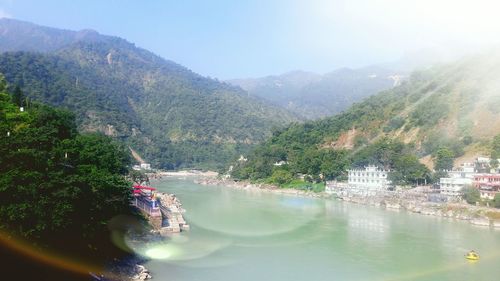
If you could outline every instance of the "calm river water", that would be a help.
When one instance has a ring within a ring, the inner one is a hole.
[[[184,215],[191,226],[191,231],[172,236],[169,241],[138,246],[137,250],[154,259],[146,264],[155,280],[182,281],[267,280],[271,281],[360,280],[483,280],[487,281],[500,280],[500,231],[469,225],[465,222],[388,210],[327,199],[316,199],[238,190],[217,186],[203,186],[194,184],[192,180],[167,179],[153,184],[162,191],[177,194],[187,211]],[[482,256],[479,262],[466,261],[463,255],[473,248]]]

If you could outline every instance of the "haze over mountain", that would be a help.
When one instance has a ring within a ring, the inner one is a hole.
[[[398,85],[404,77],[405,72],[390,69],[377,66],[356,69],[342,68],[322,75],[310,72],[294,71],[280,75],[249,79],[234,79],[227,82],[239,86],[253,95],[261,97],[309,119],[314,119],[333,115],[346,109],[351,105],[369,96]]]
[[[280,126],[298,119],[287,111],[250,96],[240,88],[201,76],[180,65],[164,59],[121,38],[101,35],[94,31],[85,30],[77,32],[44,27],[29,23],[10,19],[0,19],[0,73],[4,74],[11,86],[19,85],[27,96],[35,100],[65,107],[76,113],[79,128],[84,131],[99,131],[123,140],[157,167],[169,168],[186,167],[214,167],[268,137],[273,127]]]
[[[423,163],[432,169],[434,157],[439,150],[446,148],[456,160],[456,164],[472,160],[479,155],[490,156],[490,144],[494,136],[500,133],[500,52],[498,49],[476,55],[466,57],[455,62],[412,73],[410,77],[399,86],[382,92],[354,105],[341,114],[321,120],[291,125],[286,129],[275,132],[271,138],[248,155],[248,162],[237,164],[236,177],[257,179],[271,176],[273,170],[284,169],[280,173],[286,174],[292,172],[317,176],[321,173],[333,177],[340,176],[350,164],[361,167],[371,164],[387,167],[388,159],[395,159],[394,165],[406,165],[414,154]],[[289,164],[288,168],[273,167],[274,162],[285,161]],[[404,152],[401,156],[394,156]]]

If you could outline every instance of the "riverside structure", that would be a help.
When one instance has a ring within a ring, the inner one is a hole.
[[[186,211],[181,207],[182,205],[175,195],[171,194],[156,192],[156,188],[146,186],[136,185],[133,188],[133,197],[132,204],[143,212],[146,216],[156,232],[162,235],[166,235],[170,233],[178,233],[184,230],[189,230],[189,227],[182,214]]]
[[[375,166],[368,166],[363,169],[354,169],[348,170],[348,185],[358,188],[372,190],[384,190],[388,188],[391,182],[388,179],[388,171],[379,169]]]

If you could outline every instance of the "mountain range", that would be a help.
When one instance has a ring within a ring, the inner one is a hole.
[[[407,73],[386,67],[378,66],[371,66],[357,69],[343,68],[322,75],[316,73],[300,71],[289,72],[284,74],[250,79],[240,79],[228,80],[231,84],[239,86],[253,95],[266,99],[272,103],[283,107],[306,119],[316,119],[334,115],[346,109],[351,105],[379,92],[399,85]]]
[[[403,168],[424,173],[417,161],[432,170],[440,154],[454,159],[456,165],[466,162],[472,162],[477,156],[490,156],[492,139],[500,133],[500,56],[500,50],[492,50],[474,55],[470,55],[451,63],[441,64],[425,70],[415,71],[400,85],[372,96],[352,106],[338,115],[301,124],[293,124],[282,130],[276,131],[273,136],[245,157],[248,161],[235,163],[234,176],[241,178],[261,179],[269,177],[278,179],[306,174],[317,176],[321,173],[332,178],[339,177],[350,166],[362,167],[369,164],[392,168],[396,165]],[[274,163],[288,163],[277,167]],[[418,181],[418,176],[412,179]]]
[[[122,140],[145,159],[158,168],[176,168],[185,167],[214,168],[265,139],[270,135],[272,129],[298,120],[297,116],[286,110],[250,95],[239,87],[201,76],[178,64],[164,59],[121,38],[102,35],[93,30],[71,31],[39,26],[31,23],[10,19],[0,19],[0,71],[12,87],[19,86],[25,95],[33,100],[67,108],[75,113],[80,131],[98,131]]]

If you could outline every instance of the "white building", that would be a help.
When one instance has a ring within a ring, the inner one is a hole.
[[[448,172],[449,177],[444,178],[440,178],[440,193],[447,196],[451,198],[457,198],[463,195],[462,189],[466,187],[471,186],[473,182],[475,173],[474,169],[474,165],[471,163],[465,163],[457,170]]]
[[[135,170],[151,170],[151,165],[148,163],[142,163],[139,165],[134,165],[133,168]]]
[[[384,170],[380,170],[374,166],[369,166],[364,169],[356,169],[348,170],[348,184],[353,187],[372,190],[384,190],[388,188],[391,182],[388,179],[388,171]]]
[[[462,193],[463,188],[467,187],[472,185],[473,178],[457,177],[450,177],[448,178],[441,178],[440,181],[440,190],[441,194],[451,197],[459,197],[463,195],[463,191]]]

